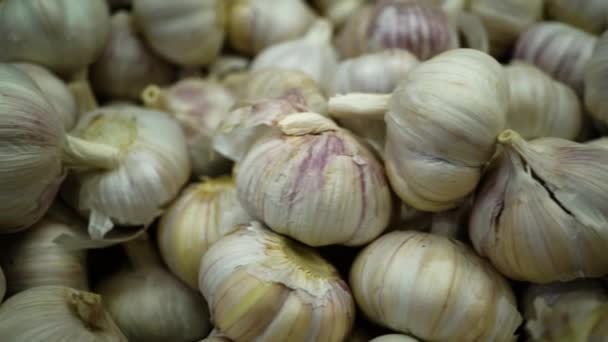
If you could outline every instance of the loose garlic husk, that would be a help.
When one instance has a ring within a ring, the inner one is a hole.
[[[365,244],[380,235],[389,223],[392,212],[392,198],[382,165],[367,148],[356,140],[349,132],[338,127],[333,121],[315,113],[297,113],[288,115],[278,121],[277,125],[280,131],[257,140],[240,164],[236,177],[237,191],[241,204],[250,214],[266,223],[271,229],[311,246],[338,244],[353,246]]]
[[[26,290],[7,299],[0,307],[0,330],[3,340],[14,342],[49,341],[110,342],[127,342],[127,339],[116,325],[104,307],[101,296],[91,293],[60,286],[43,286]]]
[[[362,8],[349,19],[339,34],[337,40],[337,46],[342,57],[353,57],[364,53],[380,51],[391,48],[398,48],[408,50],[421,60],[425,60],[446,50],[457,48],[460,44],[456,27],[449,18],[448,14],[440,8],[433,5],[414,1],[392,0],[385,0]]]
[[[526,139],[542,137],[558,137],[573,140],[578,136],[581,129],[583,117],[579,100],[575,92],[569,87],[559,82],[555,81],[541,70],[529,64],[516,61],[505,67],[506,74],[508,79],[510,92],[509,101],[509,109],[507,113],[507,127],[513,129]]]
[[[206,179],[199,183],[190,184],[183,192],[171,205],[161,219],[158,226],[158,244],[161,256],[172,272],[183,281],[193,288],[198,288],[198,274],[202,258],[211,245],[222,237],[233,231],[235,225],[248,223],[252,218],[247,214],[238,201],[234,180],[230,176],[213,179]]]
[[[563,22],[580,28],[595,34],[600,34],[608,27],[608,3],[604,0],[545,0],[546,4],[547,15],[551,19]]]
[[[608,195],[602,186],[608,186],[608,150],[603,147],[577,143],[559,138],[542,138],[527,142],[514,131],[507,130],[497,137],[504,148],[502,156],[496,163],[479,190],[470,220],[469,235],[478,253],[488,258],[501,273],[513,279],[541,283],[570,280],[581,277],[593,277],[608,274],[608,256],[605,251],[608,240],[608,232],[604,224],[608,215]]]
[[[29,62],[39,64],[59,73],[66,74],[77,72],[83,70],[99,56],[108,38],[110,29],[110,21],[108,5],[105,0],[51,0],[47,1],[25,0],[5,0],[0,7],[0,61],[10,61]]]
[[[389,335],[385,335],[377,337],[369,341],[370,342],[419,342],[419,340],[412,337],[406,335],[396,334],[387,334]]]
[[[266,229],[255,221],[214,243],[206,254],[200,269],[199,288],[208,302],[215,327],[227,337],[236,341],[317,341],[340,342],[345,340],[353,326],[355,311],[354,303],[347,285],[340,277],[335,268],[312,249]]]
[[[585,104],[592,117],[602,126],[608,127],[608,37],[608,31],[598,39],[592,55],[585,67],[585,76],[584,80],[585,90]]]
[[[147,85],[152,84],[164,85],[169,83],[175,78],[175,71],[172,66],[153,53],[137,34],[131,13],[124,11],[120,11],[112,15],[111,22],[111,31],[109,39],[101,55],[92,66],[90,72],[92,85],[98,94],[111,98],[118,98],[138,100],[141,92]]]
[[[183,342],[189,342],[198,340],[206,336],[210,329],[209,316],[206,304],[199,293],[188,287],[163,268],[150,240],[145,237],[130,241],[123,245],[129,258],[131,268],[121,271],[106,278],[98,285],[96,290],[103,298],[108,311],[116,323],[131,342],[164,342],[168,341]]]
[[[519,37],[513,55],[513,59],[520,59],[537,66],[556,79],[572,87],[579,95],[583,93],[585,68],[592,55],[597,38],[589,33],[563,23],[555,22],[540,22],[530,28]]]
[[[161,56],[176,64],[188,67],[207,65],[215,60],[222,48],[225,34],[227,1],[223,0],[133,0],[133,13],[137,23],[150,46]]]
[[[379,324],[399,332],[411,334],[418,338],[431,341],[513,341],[515,331],[522,320],[517,310],[513,292],[503,277],[462,243],[440,236],[414,231],[395,231],[382,236],[363,249],[355,260],[350,275],[350,281],[356,301],[367,317]]]
[[[255,55],[269,46],[300,37],[304,34],[317,17],[304,0],[283,0],[279,1],[259,0],[238,0],[228,5],[228,35],[231,46],[238,51],[251,55]]]
[[[227,89],[217,82],[196,78],[185,78],[168,87],[162,89],[155,85],[148,86],[143,92],[141,96],[146,107],[162,110],[172,114],[180,124],[186,137],[193,176],[216,176],[230,172],[231,163],[213,149],[212,139],[220,123],[228,114],[236,99]]]
[[[332,79],[337,67],[338,61],[338,56],[331,42],[332,30],[331,24],[326,20],[320,19],[311,26],[306,35],[301,38],[287,41],[273,45],[261,51],[255,58],[252,63],[251,70],[256,70],[273,68],[302,71],[315,80],[321,89],[328,90],[331,86]]]
[[[325,17],[332,21],[335,26],[339,26],[345,22],[357,9],[363,6],[366,2],[366,0],[314,0],[313,3]]]
[[[515,43],[517,39],[522,33],[536,22],[542,19],[543,11],[543,0],[470,0],[470,11],[480,17],[488,33],[490,42],[492,55],[499,57],[504,55]]]
[[[116,225],[148,225],[158,216],[162,214],[162,207],[174,198],[189,178],[190,170],[186,141],[178,123],[165,113],[130,105],[113,105],[100,108],[88,113],[80,119],[72,133],[87,140],[110,146],[120,151],[119,165],[111,170],[75,171],[68,178],[64,193],[66,200],[75,208],[89,217],[89,234],[94,238],[101,238]]]

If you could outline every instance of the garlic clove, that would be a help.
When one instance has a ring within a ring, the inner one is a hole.
[[[566,23],[580,28],[595,34],[601,34],[608,26],[608,3],[603,0],[547,0],[545,5],[548,18],[554,20]]]
[[[370,342],[418,342],[419,340],[412,337],[406,335],[396,334],[387,334],[389,335],[385,335],[377,337],[369,341]]]
[[[355,312],[354,303],[347,286],[333,267],[313,250],[294,241],[265,229],[256,221],[215,242],[207,253],[201,266],[199,282],[200,288],[208,303],[216,328],[227,337],[236,341],[262,340],[267,341],[344,341],[352,328]]]
[[[591,57],[588,61],[585,67],[585,75],[584,79],[585,93],[585,104],[592,117],[602,126],[608,126],[608,99],[605,92],[608,86],[608,33],[605,33],[598,39]]]
[[[398,332],[407,333],[424,340],[435,341],[511,341],[515,338],[514,334],[522,319],[517,309],[513,293],[507,282],[488,264],[476,255],[464,244],[444,237],[415,231],[396,231],[384,235],[363,249],[356,258],[350,273],[350,281],[356,301],[364,313],[375,322]]]
[[[315,113],[294,113],[278,120],[277,126],[280,130],[256,141],[242,161],[236,174],[237,192],[242,205],[250,214],[266,223],[271,229],[311,246],[338,244],[353,246],[365,244],[380,235],[389,223],[392,211],[392,199],[382,165],[366,147],[360,143],[348,132],[338,127],[333,121]]]

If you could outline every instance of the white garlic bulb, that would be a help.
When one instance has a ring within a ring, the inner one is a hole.
[[[509,109],[507,113],[507,127],[514,130],[527,139],[550,136],[573,140],[578,136],[581,129],[583,116],[579,100],[575,92],[569,87],[559,82],[555,81],[541,70],[532,65],[516,61],[505,67],[506,75],[508,80],[510,92],[509,101]]]
[[[585,76],[584,80],[585,92],[585,104],[592,117],[599,123],[604,126],[608,126],[608,38],[608,31],[598,39],[592,55],[585,67]]]
[[[200,269],[200,289],[208,303],[216,328],[227,337],[236,341],[317,341],[340,342],[345,340],[353,326],[355,311],[354,303],[347,285],[339,276],[335,268],[310,248],[265,229],[256,221],[215,242],[206,254]]]
[[[315,5],[324,16],[331,20],[334,25],[339,26],[344,22],[359,8],[365,4],[366,0],[314,0],[313,2]]]
[[[520,59],[537,66],[559,81],[571,86],[579,95],[583,93],[585,68],[592,55],[597,38],[586,32],[566,24],[555,22],[540,22],[530,28],[519,37],[513,55],[513,59]]]
[[[233,231],[235,226],[247,223],[252,219],[241,206],[237,199],[235,181],[230,177],[222,177],[214,179],[208,179],[189,185],[167,210],[161,219],[158,226],[158,244],[161,256],[172,272],[183,281],[193,288],[198,288],[198,274],[202,258],[211,245],[222,237]]]
[[[338,60],[337,54],[331,43],[332,29],[331,25],[327,20],[319,19],[311,27],[304,37],[297,39],[287,41],[273,45],[261,51],[254,59],[251,67],[253,71],[262,69],[273,68],[292,70],[299,70],[305,73],[315,80],[322,89],[327,90],[331,85],[333,75],[336,71]]]
[[[26,290],[7,299],[0,307],[0,330],[3,340],[17,342],[46,341],[118,342],[127,342],[127,339],[113,321],[109,314],[104,308],[101,296],[91,293],[60,286],[43,286]]]
[[[39,64],[59,73],[66,74],[77,72],[83,70],[99,56],[108,38],[110,27],[110,19],[108,6],[105,0],[50,0],[46,1],[28,0],[5,0],[0,7],[0,61],[19,61]]]
[[[25,73],[35,82],[62,120],[65,131],[71,130],[75,125],[78,117],[76,101],[65,82],[43,67],[34,64],[24,63],[14,63],[13,65]]]
[[[548,17],[551,19],[563,22],[583,29],[591,33],[598,34],[602,33],[608,26],[608,3],[604,0],[546,0],[545,4]]]
[[[527,142],[513,131],[507,130],[497,137],[504,149],[502,156],[495,164],[477,194],[469,225],[469,234],[475,248],[479,254],[488,258],[499,271],[510,278],[537,283],[572,280],[576,278],[601,276],[608,273],[608,256],[605,252],[608,241],[608,231],[603,227],[608,215],[608,195],[602,186],[608,186],[608,150],[603,147],[577,143],[560,138],[542,138]]]
[[[2,270],[2,268],[0,268],[0,303],[1,303],[6,293],[6,279]]]
[[[169,2],[165,0],[133,0],[133,13],[137,23],[150,46],[161,56],[176,64],[189,67],[209,64],[215,60],[223,45],[225,33],[227,0],[173,0]]]
[[[178,123],[165,113],[130,105],[110,105],[90,112],[81,118],[72,133],[87,140],[111,146],[120,151],[120,161],[118,166],[111,170],[80,171],[74,172],[69,176],[65,189],[64,196],[72,206],[89,217],[89,232],[92,238],[100,238],[116,225],[142,225],[149,224],[158,216],[162,214],[162,207],[174,198],[189,178],[190,170],[186,141]]]
[[[301,37],[307,30],[317,17],[304,0],[283,0],[279,1],[267,0],[240,0],[231,2],[228,7],[228,35],[231,46],[238,51],[251,55],[257,54],[264,49],[272,45],[285,41]]]
[[[281,132],[257,140],[240,164],[236,175],[237,193],[243,206],[250,214],[266,223],[271,229],[312,246],[339,244],[354,246],[365,244],[377,237],[388,225],[392,212],[392,199],[382,165],[366,147],[358,142],[350,133],[338,127],[333,121],[315,113],[295,113],[280,119],[277,124]]]
[[[377,337],[369,341],[370,342],[418,342],[420,341],[412,337],[406,335],[396,334],[387,334],[389,335],[385,335]]]
[[[429,341],[511,341],[515,339],[514,333],[522,320],[517,308],[513,293],[507,282],[488,264],[476,255],[465,245],[445,237],[414,231],[395,231],[382,236],[363,249],[355,260],[350,275],[350,281],[356,301],[368,318],[385,327]]]
[[[220,123],[228,114],[237,99],[224,87],[219,83],[198,78],[185,78],[166,88],[160,88],[154,85],[147,87],[142,94],[142,99],[146,107],[162,110],[172,114],[180,124],[186,137],[193,176],[216,176],[229,172],[231,164],[228,160],[213,149],[212,139]]]
[[[111,32],[107,43],[101,55],[92,66],[90,71],[92,84],[97,94],[112,98],[124,98],[138,100],[141,92],[148,84],[155,84],[164,85],[170,83],[175,78],[175,70],[170,64],[154,54],[137,34],[132,15],[126,11],[120,11],[113,14],[111,21]]]

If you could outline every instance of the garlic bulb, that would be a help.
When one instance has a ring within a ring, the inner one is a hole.
[[[456,28],[447,15],[442,9],[433,5],[414,1],[393,0],[377,1],[375,5],[362,8],[357,14],[352,16],[338,35],[337,47],[343,57],[352,57],[368,52],[380,51],[391,48],[398,48],[408,50],[421,60],[425,60],[446,50],[457,48],[459,44],[458,33]]]
[[[127,342],[127,338],[122,333],[103,306],[101,297],[96,294],[59,286],[43,286],[26,290],[7,299],[0,307],[0,328],[3,340],[17,342],[44,341],[115,342]]]
[[[231,2],[228,8],[228,35],[231,46],[238,51],[251,55],[257,54],[265,48],[278,43],[301,37],[315,20],[316,15],[303,0],[283,0],[279,1],[265,0],[240,0]]]
[[[0,268],[0,303],[1,303],[6,293],[6,279],[2,270],[2,268]]]
[[[305,73],[315,80],[322,89],[327,90],[331,85],[333,75],[336,71],[338,60],[337,54],[331,43],[332,27],[328,21],[321,19],[314,23],[304,37],[276,44],[269,47],[261,51],[254,59],[251,67],[253,71],[263,69],[274,68],[292,70],[299,70]]]
[[[0,64],[0,130],[0,141],[4,142],[0,148],[0,165],[4,165],[0,171],[0,233],[9,233],[25,229],[40,219],[50,206],[66,173],[65,167],[89,167],[112,168],[118,163],[118,151],[109,146],[92,143],[65,134],[61,119],[34,81],[16,67],[6,64]]]
[[[387,334],[389,335],[385,335],[377,337],[369,341],[370,342],[418,342],[420,341],[412,337],[406,335],[396,334]]]
[[[480,17],[489,35],[491,51],[494,56],[503,56],[514,45],[518,38],[522,33],[536,22],[542,19],[543,11],[543,0],[470,0],[470,11]]]
[[[312,249],[265,229],[256,221],[215,242],[206,254],[200,269],[200,289],[208,303],[216,328],[230,339],[237,341],[333,341],[340,342],[345,340],[353,326],[355,311],[354,303],[347,285],[339,276],[334,267],[322,258]]]
[[[198,288],[198,275],[201,259],[211,245],[223,236],[233,231],[236,225],[249,222],[251,218],[240,205],[237,198],[234,180],[230,177],[215,178],[189,185],[164,214],[158,226],[158,244],[162,258],[174,274],[193,288]]]
[[[64,127],[65,131],[69,131],[75,126],[78,115],[75,99],[65,82],[43,67],[34,64],[22,63],[14,63],[13,65],[28,75],[36,84],[53,107],[55,111],[60,117]]]
[[[100,54],[108,38],[110,27],[109,9],[105,0],[49,0],[45,1],[29,0],[5,0],[0,7],[0,61],[21,61],[39,64],[59,73],[66,74],[80,71],[92,63]]]
[[[357,141],[350,133],[340,128],[332,121],[316,113],[298,113],[285,116],[277,122],[281,133],[272,134],[257,141],[243,159],[236,175],[237,193],[242,205],[250,214],[266,223],[271,229],[311,246],[338,244],[353,246],[365,244],[377,237],[388,225],[392,212],[392,199],[382,166],[368,149]]]
[[[112,15],[111,22],[111,31],[109,39],[101,55],[91,67],[91,82],[97,93],[110,98],[126,98],[134,100],[139,99],[140,94],[144,87],[152,83],[162,85],[170,83],[175,75],[175,71],[171,65],[155,55],[138,36],[130,12],[120,11]]]
[[[343,23],[359,8],[365,4],[366,0],[314,0],[313,2],[315,5],[324,16],[331,20],[334,25],[339,26]]]
[[[549,136],[573,140],[578,136],[582,125],[582,111],[577,95],[571,88],[559,82],[555,81],[541,70],[529,64],[516,61],[505,67],[510,90],[509,107],[507,114],[507,127],[516,131],[526,139]]]
[[[396,331],[413,335],[424,340],[435,341],[511,341],[515,339],[514,333],[522,320],[517,310],[514,295],[507,282],[484,261],[463,244],[445,237],[414,231],[395,231],[382,236],[363,249],[355,260],[350,275],[350,281],[356,301],[365,314],[375,322]]]
[[[161,56],[176,64],[189,67],[209,64],[215,60],[223,45],[225,33],[227,1],[223,0],[133,0],[133,13],[137,23],[150,46]]]
[[[69,251],[58,245],[54,241],[59,235],[66,234],[80,236],[83,231],[82,227],[72,225],[52,217],[47,216],[24,232],[6,236],[0,243],[1,254],[0,255],[0,263],[10,281],[7,288],[8,294],[13,294],[33,287],[49,285],[65,286],[79,290],[88,290],[86,251]]]
[[[593,53],[586,65],[584,82],[585,90],[585,101],[586,107],[594,119],[604,126],[608,126],[608,38],[608,31],[598,39]]]
[[[475,248],[479,254],[488,258],[501,273],[513,279],[541,283],[570,280],[575,278],[601,276],[608,273],[608,255],[604,252],[608,241],[608,230],[604,229],[604,223],[608,214],[608,197],[602,186],[608,185],[608,150],[602,147],[577,143],[557,138],[544,138],[527,142],[513,131],[507,130],[499,135],[498,139],[505,150],[482,185],[476,198],[470,221],[469,234]]]
[[[129,105],[113,105],[100,108],[87,114],[81,118],[72,133],[87,140],[111,146],[120,151],[120,161],[118,166],[111,170],[79,171],[73,173],[69,176],[64,196],[72,206],[89,217],[89,234],[95,238],[100,238],[115,225],[143,225],[151,223],[157,216],[161,215],[163,206],[174,198],[189,178],[190,166],[185,138],[178,123],[164,113]]]
[[[563,22],[583,29],[591,33],[598,34],[602,33],[608,26],[608,3],[604,0],[546,0],[547,16],[551,19]]]
[[[559,22],[541,22],[529,28],[529,29],[519,37],[513,55],[514,59],[520,59],[535,65],[546,72],[557,80],[571,86],[579,95],[583,93],[584,69],[592,54],[597,38],[590,34],[574,27]]]
[[[235,101],[235,97],[224,87],[218,83],[197,78],[187,78],[181,80],[169,87],[163,88],[153,85],[146,88],[142,94],[143,101],[146,106],[171,113],[180,124],[186,137],[193,176],[215,176],[229,172],[231,164],[228,160],[214,150],[212,144],[212,138],[222,119],[227,116]]]

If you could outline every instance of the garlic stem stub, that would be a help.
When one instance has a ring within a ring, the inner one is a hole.
[[[594,34],[601,34],[608,26],[608,2],[601,0],[546,0],[545,5],[548,18],[554,20],[566,23]]]
[[[95,342],[127,342],[127,339],[113,321],[109,314],[104,308],[101,296],[91,293],[60,286],[43,286],[26,290],[7,299],[0,307],[0,331],[4,340],[17,342],[40,341],[72,341]]]
[[[165,113],[130,105],[117,104],[100,108],[83,116],[72,133],[88,141],[109,146],[119,151],[121,157],[119,165],[110,170],[77,170],[69,176],[63,191],[64,198],[77,210],[89,217],[89,235],[94,238],[101,238],[116,225],[134,226],[150,224],[154,219],[162,214],[162,207],[173,199],[189,178],[190,170],[186,141],[178,123]]]
[[[211,245],[224,236],[233,231],[238,224],[248,223],[252,219],[241,206],[236,195],[236,186],[232,177],[225,176],[217,178],[205,179],[201,182],[189,185],[167,210],[160,220],[158,227],[158,244],[161,256],[172,272],[179,278],[193,288],[198,289],[198,274],[202,258]]]
[[[201,266],[199,282],[200,289],[208,303],[216,328],[227,337],[235,341],[337,341],[344,341],[351,331],[354,322],[355,306],[348,287],[338,274],[335,268],[312,249],[266,229],[259,222],[253,222],[217,241],[208,251]]]
[[[350,273],[350,282],[356,302],[369,319],[383,326],[402,333],[410,334],[423,340],[434,341],[513,341],[515,331],[523,320],[517,310],[513,292],[503,277],[462,243],[440,236],[414,231],[396,231],[384,235],[363,249],[355,260]]]
[[[591,57],[586,65],[585,76],[585,104],[590,114],[601,126],[608,127],[608,39],[608,32],[605,32],[598,40]]]
[[[71,74],[87,68],[100,54],[108,38],[110,29],[110,16],[108,6],[105,0],[50,0],[46,1],[28,0],[5,0],[0,8],[0,62],[27,62],[41,65],[61,74]]]
[[[329,119],[315,113],[295,113],[278,120],[279,134],[271,134],[256,141],[243,160],[236,175],[237,191],[241,204],[251,215],[264,222],[272,229],[311,246],[321,246],[335,244],[355,246],[367,243],[381,234],[388,225],[392,212],[392,198],[382,165],[366,147],[347,131],[342,129]]]
[[[499,271],[511,279],[540,283],[570,280],[583,277],[596,277],[608,274],[608,257],[604,251],[608,245],[608,232],[604,223],[608,214],[608,197],[602,187],[608,186],[608,148],[582,144],[558,138],[542,138],[527,142],[514,131],[506,130],[497,137],[504,150],[500,158],[494,164],[477,194],[469,225],[469,235],[477,252],[490,260]]]

